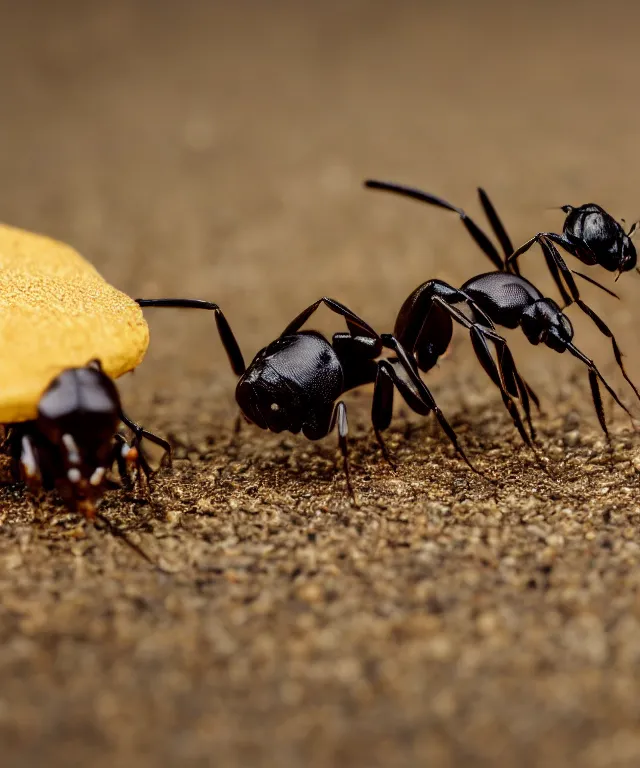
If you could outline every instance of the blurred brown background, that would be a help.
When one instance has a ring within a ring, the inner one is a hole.
[[[528,376],[545,397],[548,449],[561,462],[563,425],[579,423],[584,442],[559,483],[519,477],[525,457],[461,334],[453,355],[430,379],[436,396],[492,471],[512,478],[497,501],[457,465],[434,427],[405,449],[399,479],[380,469],[367,436],[367,397],[353,405],[362,511],[351,510],[333,470],[333,438],[319,447],[243,430],[240,455],[227,450],[235,385],[207,315],[149,312],[153,340],[146,362],[122,387],[130,411],[185,445],[174,480],[161,479],[154,508],[106,502],[154,551],[177,562],[175,579],[160,577],[104,535],[76,544],[32,523],[32,510],[13,489],[2,496],[0,736],[9,765],[396,765],[637,765],[640,758],[637,699],[638,659],[636,448],[626,432],[613,470],[597,463],[604,450],[581,371],[572,361],[513,342]],[[554,206],[595,201],[628,223],[639,216],[638,10],[629,2],[343,2],[112,0],[108,2],[1,2],[0,55],[0,219],[74,244],[112,283],[135,296],[183,295],[215,300],[224,307],[249,359],[301,309],[323,294],[340,299],[382,330],[388,330],[403,299],[418,283],[435,276],[457,283],[491,267],[452,214],[360,189],[363,178],[375,176],[424,186],[480,217],[475,188],[486,186],[516,243],[543,228],[558,231],[563,219]],[[616,330],[636,377],[638,276],[619,281],[620,303],[586,286],[584,294]],[[581,345],[619,385],[608,345],[571,311]],[[539,255],[530,254],[524,273],[550,287]]]

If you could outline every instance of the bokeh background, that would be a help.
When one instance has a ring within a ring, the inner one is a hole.
[[[339,479],[333,487],[333,448],[242,431],[244,472],[228,479],[234,383],[207,313],[149,312],[153,341],[145,364],[121,385],[129,411],[183,446],[176,485],[160,483],[158,509],[125,518],[133,529],[144,517],[148,539],[173,538],[184,566],[207,560],[214,575],[161,580],[100,536],[83,549],[33,530],[27,509],[3,495],[3,640],[0,649],[0,733],[10,765],[116,764],[193,765],[436,765],[638,765],[636,584],[629,574],[637,563],[635,446],[626,436],[616,474],[597,476],[605,501],[617,505],[606,521],[609,544],[592,551],[605,523],[587,506],[594,487],[557,488],[556,506],[578,515],[571,533],[557,529],[548,491],[537,497],[535,483],[504,490],[488,529],[509,518],[524,538],[508,546],[476,520],[473,502],[443,540],[436,485],[460,473],[434,427],[427,435],[435,463],[424,476],[419,438],[404,455],[406,472],[397,482],[371,465],[359,488],[378,511],[350,512]],[[420,282],[436,276],[456,284],[490,267],[452,214],[361,189],[368,175],[412,183],[442,195],[481,219],[475,187],[487,188],[516,243],[538,231],[562,227],[561,204],[594,201],[629,223],[639,216],[638,8],[630,2],[457,2],[350,0],[260,2],[7,0],[0,4],[0,217],[6,222],[57,237],[77,247],[114,285],[135,296],[187,296],[215,300],[224,307],[248,358],[277,335],[297,312],[323,294],[339,298],[380,330],[389,330],[403,298]],[[498,402],[459,335],[451,357],[429,378],[437,398],[494,471],[519,450]],[[587,460],[604,452],[583,373],[575,363],[512,338],[523,369],[545,398],[550,436],[581,425]],[[583,293],[615,330],[637,377],[637,274],[619,281],[620,303],[586,286]],[[623,392],[607,343],[573,312],[579,342]],[[353,401],[358,458],[365,463],[368,398]],[[284,488],[285,502],[256,493],[255,465]],[[407,528],[407,548],[384,549],[380,529]],[[557,582],[548,582],[550,549],[571,552]],[[457,482],[457,503],[488,499],[486,489]],[[528,255],[525,273],[551,288],[539,255]],[[408,498],[401,486],[409,472],[432,489]],[[276,514],[283,539],[277,546],[264,538]],[[498,577],[500,559],[509,556],[518,579]],[[278,566],[265,565],[270,547],[284,546]],[[310,495],[319,493],[326,514],[320,523]],[[265,459],[270,450],[288,453],[281,466]],[[425,607],[440,587],[451,599]],[[318,525],[324,531],[317,551],[309,548]],[[319,326],[337,330],[340,324],[324,314]],[[420,556],[410,544],[419,519]],[[442,549],[427,567],[428,543]],[[192,516],[174,529],[176,509]],[[412,556],[421,578],[403,570]],[[194,545],[212,548],[199,556],[188,555]],[[321,484],[306,491],[307,471]],[[376,590],[399,579],[386,597]],[[619,430],[626,423],[608,408]]]

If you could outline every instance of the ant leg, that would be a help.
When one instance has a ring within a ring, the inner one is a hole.
[[[615,298],[620,298],[614,292],[594,279],[576,270],[570,270],[561,255],[552,243],[559,245],[572,255],[588,265],[594,265],[598,263],[597,257],[588,248],[588,258],[585,253],[587,248],[584,243],[576,242],[566,235],[559,235],[552,233],[539,233],[524,244],[507,259],[507,267],[511,264],[517,264],[517,258],[529,249],[536,241],[540,244],[550,273],[562,297],[565,307],[574,302],[577,287],[571,274],[575,274]],[[572,297],[567,295],[567,288]],[[563,278],[567,285],[563,286]]]
[[[224,314],[218,305],[214,303],[200,300],[184,299],[135,299],[136,303],[141,307],[189,308],[202,309],[213,311],[219,335],[233,371],[238,376],[242,375],[246,369],[243,356],[238,343]]]
[[[546,249],[542,239],[540,243],[547,266],[549,272],[561,296],[564,309],[573,303],[573,299],[562,278],[560,273],[560,269],[555,259],[549,250]],[[556,249],[554,249],[559,257],[560,256]],[[513,266],[517,265],[516,261]]]
[[[531,416],[530,400],[535,404],[536,408],[540,412],[540,401],[534,390],[522,377],[517,369],[512,353],[504,338],[493,331],[486,330],[481,326],[477,326],[477,330],[485,337],[492,341],[498,354],[499,366],[508,393],[521,401],[532,439],[537,439]]]
[[[541,411],[540,402],[539,398],[536,393],[531,387],[525,380],[521,378],[521,380],[528,393],[529,397],[534,404],[539,414]]]
[[[516,395],[512,395],[521,401],[532,440],[536,440],[536,432],[532,420],[530,402],[530,393],[532,391],[534,404],[539,408],[539,401],[536,403],[537,396],[535,394],[520,375],[516,367],[514,358],[505,340],[501,337],[493,338],[489,335],[485,334],[485,338],[491,338],[498,352],[500,369],[504,379],[508,383],[507,390],[511,393],[515,384]]]
[[[570,270],[573,274],[578,276],[582,279],[597,287],[609,295],[616,299],[620,299],[619,295],[605,286],[600,283],[589,276],[583,273],[576,270]]]
[[[296,333],[319,307],[323,303],[328,309],[345,318],[346,323],[349,330],[353,336],[363,336],[379,341],[379,335],[364,320],[354,313],[347,307],[338,301],[328,297],[322,297],[304,310],[290,323],[281,334],[281,337]]]
[[[166,459],[169,465],[171,464],[172,456],[171,444],[166,440],[143,428],[138,424],[129,419],[122,410],[120,416],[122,421],[134,434],[136,439],[135,448],[140,444],[143,438],[148,440],[158,446],[162,448],[164,452],[163,461]]]
[[[42,481],[42,476],[37,448],[29,435],[23,434],[20,440],[15,443],[12,451],[13,455],[14,470],[13,474],[22,479],[30,491],[34,493],[41,487]]]
[[[567,239],[564,235],[560,235],[548,232],[540,232],[528,240],[507,257],[507,267],[511,266],[512,262],[516,262],[519,257],[528,251],[535,244],[539,242],[543,237],[553,241],[567,250],[570,254],[575,256],[575,248],[572,242]]]
[[[543,248],[548,248],[552,259],[558,257],[562,263],[557,262],[559,269],[562,271],[574,301],[587,316],[591,319],[602,334],[611,340],[614,354],[617,363],[625,379],[633,390],[637,398],[640,399],[640,393],[635,385],[629,377],[624,367],[622,360],[622,353],[612,332],[600,317],[581,299],[579,291],[566,265],[561,259],[557,250],[552,243],[541,241]],[[567,274],[563,273],[565,269]]]
[[[136,458],[134,453],[132,456],[132,448],[122,434],[116,433],[114,436],[114,444],[112,456],[117,465],[118,471],[123,487],[127,490],[131,490],[133,485],[130,472],[129,463]]]
[[[587,366],[594,404],[601,425],[607,437],[609,436],[605,422],[604,412],[602,408],[602,403],[599,391],[598,378],[618,405],[624,410],[631,419],[633,428],[636,429],[632,414],[623,403],[595,366],[594,362],[585,355],[576,347],[570,342],[567,347],[571,354]]]
[[[495,331],[495,327],[492,320],[488,316],[477,304],[470,296],[462,291],[458,293],[463,297],[467,304],[474,314],[484,325],[472,321],[462,312],[457,307],[453,306],[440,296],[434,297],[433,302],[449,313],[451,317],[469,331],[476,325],[479,329],[485,329],[488,335],[492,334],[492,340],[497,341],[501,340],[504,341],[504,347],[508,349],[506,342]],[[508,394],[517,397],[518,391],[515,380],[513,376],[508,379],[504,379],[504,373],[501,368],[498,377],[494,377],[493,369],[485,369],[487,373],[501,390],[505,388]]]
[[[507,270],[512,270],[517,274],[518,257],[530,249],[536,242],[540,244],[549,271],[560,293],[565,306],[571,303],[570,295],[571,287],[567,290],[559,273],[559,269],[567,280],[567,284],[571,281],[575,285],[571,273],[559,252],[553,247],[553,251],[545,249],[545,243],[551,239],[573,255],[577,256],[575,246],[563,235],[557,235],[553,233],[538,233],[509,256],[506,261]]]
[[[477,316],[484,318],[488,321],[489,327],[485,327],[471,321],[459,310],[455,307],[450,305],[440,297],[434,297],[433,301],[450,313],[453,318],[471,332],[472,343],[478,359],[486,372],[499,389],[504,403],[521,437],[527,446],[534,449],[512,397],[520,398],[533,436],[535,432],[531,420],[527,389],[517,370],[510,351],[506,342],[500,335],[496,333],[492,322],[476,303],[468,296],[461,292],[468,304]],[[486,344],[485,338],[490,338],[500,351],[500,367],[497,366]]]
[[[591,277],[581,272],[569,269],[566,263],[548,236],[540,236],[540,244],[549,270],[562,296],[565,308],[579,299],[579,291],[572,275],[576,275],[613,297],[619,299],[617,294]],[[575,251],[570,251],[573,255],[577,255]],[[565,248],[570,247],[564,243]],[[566,294],[568,289],[570,295]]]
[[[603,406],[602,399],[596,374],[592,370],[588,370],[588,374],[592,397],[597,416],[602,429],[608,441],[610,442],[610,435],[607,426]]]
[[[391,460],[381,432],[389,427],[391,421],[394,395],[393,380],[387,369],[386,361],[380,361],[377,367],[377,371],[373,395],[371,415],[375,435],[385,460],[394,471],[396,468],[395,463]]]
[[[551,240],[565,249],[569,253],[577,257],[575,245],[564,235],[559,235],[555,233],[547,232],[540,232],[524,243],[510,255],[506,260],[507,268],[512,267],[512,264],[516,263],[519,257],[529,250],[535,243],[540,243],[542,238]]]
[[[161,466],[165,462],[170,467],[172,458],[171,446],[166,440],[144,429],[139,425],[130,419],[121,411],[121,419],[126,426],[135,434],[130,446],[125,441],[121,448],[121,452],[125,460],[135,466],[138,471],[136,478],[143,489],[145,480],[148,486],[150,476],[156,474],[144,454],[141,444],[143,439],[146,439],[162,448],[164,452],[161,462]]]
[[[632,388],[637,398],[640,399],[640,392],[628,375],[624,367],[622,359],[622,354],[614,335],[608,327],[596,313],[584,303],[580,298],[575,301],[585,313],[591,318],[602,334],[609,338],[611,341],[615,358],[624,378]]]
[[[550,238],[546,236],[539,236],[539,242],[549,268],[550,272],[555,275],[554,279],[563,296],[566,306],[580,299],[580,294],[573,276],[573,272],[569,268]],[[575,273],[607,292],[612,293],[595,281],[579,273]],[[562,284],[562,278],[566,284],[566,289]],[[567,289],[570,295],[567,297]]]
[[[530,438],[525,428],[516,404],[501,381],[501,372],[504,377],[504,371],[500,370],[490,352],[485,335],[479,326],[473,325],[470,329],[471,340],[477,357],[485,371],[498,387],[504,404],[522,440],[531,450],[535,451],[532,441],[533,434]],[[528,415],[527,408],[524,415]],[[526,421],[531,421],[529,416]]]
[[[490,223],[495,234],[501,245],[504,255],[505,260],[513,251],[513,244],[504,227],[495,209],[486,192],[483,188],[478,188],[478,192],[481,203],[486,216]]]
[[[132,490],[134,483],[132,476],[132,469],[136,469],[136,481],[142,485],[142,474],[147,481],[154,472],[140,448],[140,438],[136,435],[130,444],[123,435],[117,433],[113,436],[115,441],[113,454],[123,486],[127,490]]]
[[[348,455],[348,425],[346,404],[342,401],[339,401],[333,411],[329,428],[329,432],[332,431],[337,422],[339,446],[343,459],[343,464],[348,492],[354,504],[358,503],[352,486],[351,479]]]
[[[464,210],[455,206],[441,198],[411,187],[377,180],[366,180],[363,185],[368,188],[390,192],[452,211],[458,214],[467,230],[476,243],[499,271],[505,271],[505,265],[497,250],[484,231],[466,214]]]
[[[426,414],[433,410],[440,425],[457,452],[466,463],[476,474],[484,476],[470,461],[458,441],[456,434],[437,404],[430,391],[421,379],[413,361],[395,337],[389,334],[382,334],[384,346],[393,350],[398,357],[398,361],[408,378],[415,391],[397,374],[390,364],[388,370],[397,389],[410,407],[420,413]],[[428,410],[422,411],[416,407],[418,403]],[[385,360],[379,363],[384,364]]]

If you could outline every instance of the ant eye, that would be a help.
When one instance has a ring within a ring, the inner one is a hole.
[[[270,407],[272,411],[278,411],[280,410],[280,406],[276,402],[272,402],[274,403],[271,403]]]

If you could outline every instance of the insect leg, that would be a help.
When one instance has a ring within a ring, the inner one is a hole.
[[[131,446],[136,448],[140,445],[143,438],[148,440],[163,449],[164,453],[163,461],[166,460],[169,465],[171,464],[172,452],[170,443],[166,440],[145,429],[127,417],[127,416],[122,410],[119,417],[125,425],[134,433],[135,439]]]
[[[392,366],[388,367],[388,372],[392,376],[394,384],[409,406],[421,414],[421,412],[415,403],[421,402],[421,408],[427,408],[426,413],[433,411],[440,425],[457,452],[475,473],[482,475],[480,471],[475,468],[458,442],[456,434],[437,404],[430,391],[420,377],[413,360],[407,354],[396,338],[389,334],[384,334],[382,338],[385,346],[395,351],[399,362],[408,378],[411,386],[398,375]]]
[[[632,415],[625,405],[621,401],[615,392],[607,382],[596,367],[593,361],[585,355],[571,343],[566,346],[571,354],[585,364],[589,371],[589,377],[594,403],[599,420],[604,432],[608,437],[608,432],[606,427],[601,398],[599,393],[598,380],[602,383],[618,405],[631,417],[633,427],[635,428]]]
[[[339,401],[336,405],[333,411],[329,428],[329,432],[333,430],[337,422],[339,447],[343,458],[343,464],[348,492],[354,504],[357,503],[351,480],[348,453],[348,430],[347,409],[344,401]]]
[[[395,470],[395,465],[390,457],[381,432],[389,427],[391,421],[394,395],[394,388],[393,379],[386,367],[391,364],[381,360],[378,364],[373,396],[371,415],[375,436],[386,462]]]
[[[189,308],[210,310],[214,312],[218,332],[233,371],[238,376],[242,375],[246,369],[243,356],[238,343],[224,314],[217,304],[205,301],[192,299],[135,299],[136,303],[141,307]]]
[[[354,313],[347,307],[338,301],[328,297],[322,297],[305,309],[286,327],[281,336],[293,334],[297,332],[317,309],[322,304],[337,314],[345,318],[346,323],[353,336],[363,336],[379,340],[379,335],[364,320]]]

